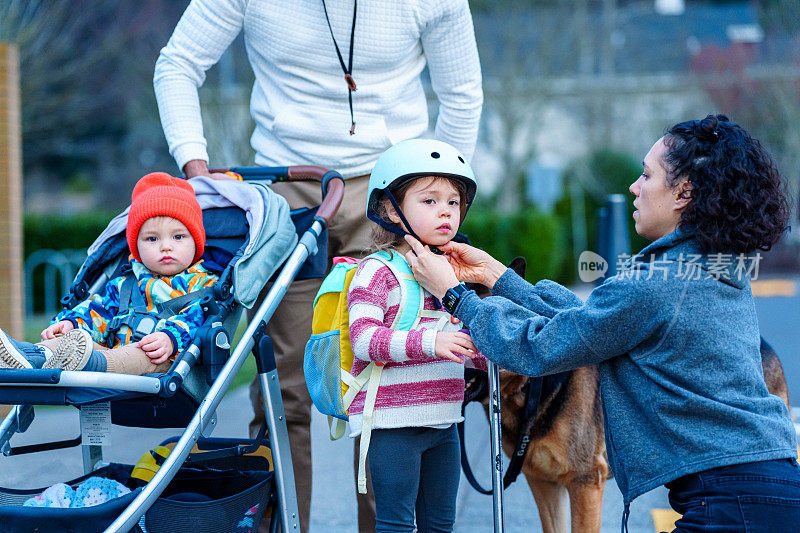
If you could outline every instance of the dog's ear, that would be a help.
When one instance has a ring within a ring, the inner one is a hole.
[[[520,276],[524,278],[526,267],[526,260],[522,257],[515,257],[508,266]],[[490,295],[491,291],[483,285],[468,283],[467,285],[470,289],[475,291],[480,298],[483,298]]]
[[[526,268],[526,261],[524,257],[519,256],[513,259],[509,265],[509,269],[510,268],[521,277],[525,278],[524,277]]]
[[[500,371],[500,387],[501,395],[505,397],[513,395],[520,391],[529,378],[525,376],[506,371]]]
[[[480,298],[484,298],[491,295],[491,290],[487,287],[483,285],[479,284],[468,283],[467,288],[475,291]]]

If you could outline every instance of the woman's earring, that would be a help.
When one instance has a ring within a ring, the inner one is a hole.
[[[692,191],[693,189],[690,183],[686,182],[683,189],[680,193],[678,197],[679,199],[690,200],[692,197]]]

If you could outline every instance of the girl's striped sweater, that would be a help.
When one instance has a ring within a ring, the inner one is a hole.
[[[398,313],[401,297],[400,283],[390,269],[377,260],[367,259],[360,264],[348,290],[348,305],[350,320],[350,337],[355,357],[351,373],[357,376],[370,362],[385,363],[377,393],[373,428],[421,427],[445,427],[462,420],[460,412],[465,387],[463,366],[448,359],[437,357],[434,351],[437,330],[431,329],[436,323],[436,319],[422,317],[418,328],[410,331],[402,331],[389,328]],[[362,414],[366,392],[366,387],[355,398],[349,409],[350,437],[361,434]],[[424,310],[436,310],[436,299],[425,290]],[[475,366],[485,369],[486,363],[481,354],[471,361]]]

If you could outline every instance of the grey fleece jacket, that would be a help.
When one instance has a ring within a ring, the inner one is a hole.
[[[596,363],[599,369],[607,449],[612,469],[626,504],[645,492],[684,475],[726,465],[796,456],[795,433],[785,403],[767,391],[760,362],[760,337],[748,271],[756,257],[725,254],[701,254],[695,237],[679,229],[652,243],[630,262],[627,268],[595,289],[585,303],[563,286],[547,280],[531,285],[508,269],[495,284],[492,296],[482,300],[473,292],[464,293],[454,314],[466,324],[478,349],[503,368],[526,375],[545,375]]]

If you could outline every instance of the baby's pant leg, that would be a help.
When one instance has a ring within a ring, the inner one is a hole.
[[[133,344],[129,344],[111,349],[94,342],[92,350],[105,356],[107,363],[107,372],[134,375],[141,375],[151,373],[167,372],[171,365],[171,361],[166,361],[158,365],[153,364],[151,359],[147,355],[145,351],[137,347]],[[42,341],[36,344],[47,347],[55,353],[61,341],[61,336],[55,338]]]
[[[121,346],[111,349],[107,348],[95,343],[93,349],[101,353],[106,357],[107,363],[107,372],[134,375],[141,375],[145,374],[167,372],[171,365],[171,361],[169,360],[157,365],[153,363],[144,350],[132,344]]]

